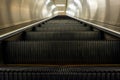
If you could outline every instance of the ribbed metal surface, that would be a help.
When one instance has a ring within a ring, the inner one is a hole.
[[[108,67],[104,68],[100,67],[90,67],[92,68],[84,67],[85,68],[79,67],[26,67],[28,68],[24,67],[20,68],[19,66],[19,68],[13,67],[9,68],[10,67],[6,68],[0,68],[1,69],[2,69],[0,73],[0,79],[3,80],[29,80],[27,79],[32,80],[120,80],[120,73],[119,68],[112,68]]]
[[[37,40],[101,40],[102,38],[100,32],[99,32],[95,31],[97,32],[93,31],[87,31],[83,32],[85,31],[80,32],[78,31],[79,32],[72,31],[70,32],[27,32],[25,38],[27,40],[34,40],[32,41]]]
[[[42,28],[36,27],[36,31],[90,31],[90,28],[88,27],[78,27],[80,26],[76,27],[71,27],[67,26],[69,27],[65,26],[67,27],[40,27]]]
[[[80,22],[73,20],[52,20],[47,22],[48,24],[53,23],[61,24],[59,23],[64,24],[69,24],[67,23],[72,24],[79,24]]]
[[[43,27],[67,27],[65,26],[74,27],[78,27],[76,26],[82,27],[86,27],[82,24],[78,23],[67,24],[59,23],[47,23],[43,25],[40,26]]]
[[[5,50],[4,55],[6,63],[13,64],[48,64],[105,64],[103,63],[110,64],[119,64],[120,62],[119,58],[120,56],[120,42],[118,41],[19,41],[21,42],[17,41],[19,42],[7,42],[6,46],[5,44],[4,46]]]

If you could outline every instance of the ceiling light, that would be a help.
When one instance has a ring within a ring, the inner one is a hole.
[[[57,11],[59,13],[64,12],[66,11]]]
[[[60,7],[64,7],[66,5],[64,4],[56,4],[56,6]]]

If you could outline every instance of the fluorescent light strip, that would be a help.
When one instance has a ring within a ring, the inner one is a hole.
[[[58,13],[62,12],[66,12],[64,11],[57,11]]]
[[[57,7],[64,7],[66,5],[64,4],[56,4]]]

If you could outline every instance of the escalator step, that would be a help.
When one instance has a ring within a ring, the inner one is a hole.
[[[119,60],[120,56],[120,42],[118,41],[19,41],[15,42],[6,42],[3,44],[5,51],[4,49],[4,53],[5,63],[12,64],[119,64],[120,62]]]
[[[27,32],[25,38],[25,40],[101,40],[102,39],[101,36],[100,32],[89,31],[81,32],[76,32],[72,31],[74,32]]]
[[[110,67],[102,68],[104,67],[83,67],[85,68],[81,67],[47,67],[43,66],[45,67],[14,67],[0,68],[0,80],[120,80],[120,68]]]
[[[79,24],[81,22],[70,20],[53,20],[45,22],[50,24],[51,23],[71,23],[75,24],[75,23]]]
[[[82,24],[45,24],[43,25],[41,26],[43,27],[86,27]]]
[[[68,23],[71,24],[76,24],[74,23],[78,24],[81,23],[76,21],[70,20],[53,20],[51,21],[46,22],[49,23],[57,23],[68,24]]]
[[[73,30],[78,31],[90,31],[90,27],[36,27],[36,31],[75,31]]]
[[[60,29],[75,29],[79,28],[78,29],[88,28],[90,27],[80,26],[74,26],[76,25],[71,26],[63,25],[64,26],[57,25],[59,26],[56,25],[52,26],[54,25],[50,26],[52,25],[48,26],[42,26],[37,28],[42,28],[46,29],[47,27],[47,29],[51,28]]]
[[[69,25],[63,25],[63,26],[59,25],[58,24],[54,26],[54,25],[51,26],[51,25],[50,26],[46,26],[44,27],[44,26],[43,27],[39,27],[39,28],[56,28],[57,29],[57,28],[64,28],[64,29],[69,29],[72,28],[73,30],[74,28],[78,28],[79,29],[79,28],[89,28],[89,27],[86,27],[82,25],[76,26],[76,25],[73,25],[73,26],[70,25],[70,26]],[[58,26],[57,26],[58,25]]]

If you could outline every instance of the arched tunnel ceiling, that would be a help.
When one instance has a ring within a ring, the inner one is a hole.
[[[54,16],[59,14],[60,15],[64,15],[66,14],[75,17],[83,19],[96,21],[105,23],[115,25],[120,26],[120,0],[1,0],[0,7],[0,29],[19,24],[36,20],[40,20],[45,18]]]
[[[54,0],[55,3],[60,4],[58,3],[66,4],[66,5],[63,10],[65,10],[66,14],[71,16],[76,17],[83,19],[95,21],[109,24],[113,25],[120,26],[120,0]]]

